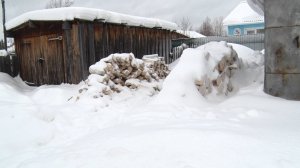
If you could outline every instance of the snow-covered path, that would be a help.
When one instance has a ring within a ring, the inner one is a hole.
[[[83,167],[94,168],[103,167],[108,168],[123,167],[138,168],[142,167],[157,168],[196,168],[201,167],[212,168],[238,168],[242,167],[281,168],[292,168],[300,167],[300,109],[300,103],[295,101],[289,101],[269,96],[263,93],[262,84],[257,83],[241,89],[237,94],[219,103],[199,102],[199,105],[191,106],[186,106],[180,103],[176,104],[153,104],[151,100],[156,99],[145,94],[137,93],[127,96],[116,97],[112,100],[107,99],[103,102],[68,102],[69,98],[77,93],[79,85],[45,86],[37,88],[25,86],[20,79],[13,79],[0,73],[0,167],[11,168],[45,168],[62,167],[66,168]]]

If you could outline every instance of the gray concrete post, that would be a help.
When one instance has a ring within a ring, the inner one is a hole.
[[[290,0],[286,1],[282,0],[264,0],[265,26],[265,78],[264,91],[269,94],[275,96],[284,98],[292,100],[300,100],[300,0]]]

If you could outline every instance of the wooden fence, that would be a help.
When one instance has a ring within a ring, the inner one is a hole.
[[[169,56],[167,63],[171,63],[180,57],[182,53],[185,48],[195,48],[197,47],[213,41],[225,41],[229,43],[234,43],[243,45],[248,47],[254,50],[259,50],[259,51],[264,49],[264,34],[256,34],[258,35],[253,35],[233,36],[215,36],[199,38],[181,39],[172,40],[172,51],[170,55]]]
[[[10,55],[4,57],[0,57],[0,72],[6,73],[13,77],[17,76],[19,72],[18,60],[16,56],[14,54],[10,54]]]

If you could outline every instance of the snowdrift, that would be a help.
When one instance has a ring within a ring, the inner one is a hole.
[[[204,59],[198,57],[199,49],[189,49],[184,51],[193,54],[182,58],[169,77],[180,77],[187,80],[176,80],[172,87],[181,89],[186,88],[187,92],[174,91],[174,95],[165,98],[177,104],[166,104],[162,97],[166,93],[169,86],[165,82],[163,90],[160,94],[152,97],[143,95],[143,89],[131,89],[125,86],[123,91],[118,94],[114,93],[109,106],[98,104],[100,102],[110,98],[110,96],[105,96],[99,100],[86,96],[88,101],[68,101],[69,98],[77,93],[83,83],[76,85],[29,87],[19,78],[14,79],[0,72],[0,167],[7,168],[51,168],[98,167],[113,168],[120,167],[139,168],[143,167],[156,168],[196,168],[200,167],[241,168],[255,167],[259,168],[300,167],[300,149],[299,145],[300,137],[300,103],[270,96],[263,92],[261,80],[263,66],[260,66],[260,54],[239,45],[231,45],[238,55],[238,62],[239,68],[231,78],[234,88],[240,87],[240,91],[219,103],[210,103],[204,104],[211,94],[204,98],[198,91],[193,79],[199,79],[199,74],[191,70],[200,70],[211,72],[203,67],[197,67],[200,63],[195,61]],[[215,43],[223,48],[231,50],[229,45]],[[198,107],[186,103],[194,100]],[[150,104],[154,100],[159,100],[161,104]],[[184,62],[189,63],[184,71],[180,67],[184,68]],[[187,69],[192,73],[184,78]],[[194,89],[194,97],[190,94],[192,89]],[[211,55],[208,63],[213,60]],[[206,99],[199,103],[199,99]],[[135,92],[135,95],[127,95]],[[182,93],[182,97],[177,93]]]
[[[235,93],[241,87],[246,86],[252,82],[262,73],[263,55],[258,52],[254,52],[253,50],[243,46],[235,44],[229,44],[225,42],[211,42],[195,49],[190,48],[183,51],[183,53],[176,65],[172,65],[174,68],[164,82],[163,88],[156,101],[159,102],[180,102],[183,100],[190,102],[198,102],[205,97],[218,96],[222,97],[230,96],[230,93]],[[253,71],[258,68],[260,70]]]
[[[252,49],[236,44],[229,44],[225,42],[212,42],[194,49],[185,49],[180,59],[171,65],[172,71],[168,77],[169,71],[168,67],[161,58],[156,55],[144,56],[143,59],[138,59],[131,53],[117,54],[113,54],[101,60],[89,68],[91,74],[79,91],[78,95],[73,97],[76,101],[82,98],[92,98],[96,99],[108,95],[112,96],[115,93],[125,92],[123,95],[130,94],[134,91],[142,88],[147,90],[147,95],[152,96],[160,92],[162,87],[162,81],[166,78],[164,82],[162,91],[154,102],[163,102],[167,101],[176,102],[186,99],[186,101],[197,102],[201,99],[210,99],[210,97],[224,97],[229,96],[238,91],[240,87],[246,86],[252,82],[261,81],[263,73],[263,55],[259,52],[253,51]]]

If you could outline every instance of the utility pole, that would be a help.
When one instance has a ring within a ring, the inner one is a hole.
[[[3,21],[2,19],[3,23],[3,29],[4,41],[4,45],[6,51],[7,49],[7,40],[6,29],[5,25],[6,21],[5,12],[5,1],[3,0],[1,0],[2,4],[2,11]]]
[[[265,20],[266,18],[265,27],[265,76],[264,91],[269,94],[275,96],[291,100],[300,100],[300,86],[299,88],[300,80],[300,31],[299,18],[300,4],[300,0],[290,0],[286,1],[280,0],[264,0],[265,12]]]

